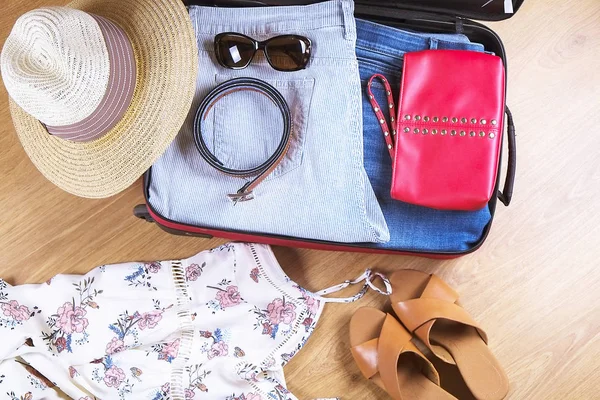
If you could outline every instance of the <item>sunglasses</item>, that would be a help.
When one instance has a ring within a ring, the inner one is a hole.
[[[311,40],[305,37],[296,35],[287,35],[277,36],[261,42],[255,40],[247,36],[238,33],[230,32],[217,34],[214,41],[214,47],[217,60],[221,66],[231,69],[244,69],[250,64],[258,50],[263,50],[266,58],[271,67],[279,71],[298,71],[306,68],[311,55]]]

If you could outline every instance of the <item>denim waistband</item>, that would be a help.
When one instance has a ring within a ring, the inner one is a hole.
[[[228,31],[233,31],[251,35],[266,35],[276,33],[288,33],[296,31],[305,31],[337,26],[344,27],[345,39],[354,40],[356,36],[354,20],[354,0],[331,0],[314,4],[299,6],[283,6],[261,7],[235,8],[209,7],[194,7],[196,12],[197,20],[202,21],[198,26],[194,26],[196,33],[215,34]]]
[[[457,38],[450,41],[450,35],[446,34],[437,35],[435,34],[423,34],[415,33],[383,25],[368,21],[357,19],[356,24],[357,36],[356,47],[380,53],[395,58],[402,58],[406,52],[422,51],[428,49],[457,49],[477,51],[482,51],[483,47],[481,44],[473,43],[460,39],[460,35],[451,35]]]

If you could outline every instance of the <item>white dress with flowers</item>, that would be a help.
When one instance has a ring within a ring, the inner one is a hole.
[[[327,299],[307,291],[290,280],[281,269],[269,247],[264,245],[231,243],[184,260],[146,263],[129,263],[101,266],[84,276],[59,275],[44,284],[11,286],[0,279],[0,399],[146,399],[150,400],[171,399],[286,400],[295,398],[286,388],[282,367],[303,347],[313,330]]]

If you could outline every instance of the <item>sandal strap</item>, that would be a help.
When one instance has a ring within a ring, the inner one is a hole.
[[[379,338],[375,338],[373,339],[351,348],[351,351],[355,361],[361,372],[365,378],[370,379],[378,373],[378,352],[377,354]]]
[[[423,298],[432,298],[446,301],[452,303],[456,303],[459,297],[458,293],[444,281],[435,274],[431,274],[428,282],[420,297]]]
[[[438,319],[444,319],[464,324],[475,328],[483,334],[483,339],[487,342],[486,335],[480,327],[466,311],[461,307],[453,303],[449,303],[445,301],[436,299],[427,299],[419,298],[397,303],[395,309],[403,324],[413,333],[427,323],[434,322]]]
[[[378,369],[382,380],[386,390],[394,399],[401,399],[402,397],[398,373],[398,364],[401,354],[407,352],[413,353],[422,358],[426,367],[425,375],[439,386],[439,376],[431,363],[426,358],[411,342],[412,335],[393,317],[388,313],[379,338],[377,351],[378,359]]]
[[[487,335],[484,331],[463,308],[455,303],[458,299],[458,293],[445,282],[437,276],[432,274],[427,284],[420,297],[395,304],[394,310],[399,318],[409,331],[413,332],[430,350],[434,351],[429,340],[429,334],[434,324],[437,319],[444,319],[464,324],[475,328],[483,340],[487,345],[488,340]]]
[[[385,348],[384,352],[390,352],[399,356],[405,346],[410,342],[412,336],[391,314],[387,314],[378,337],[352,347],[351,351],[359,368],[365,377],[369,379],[380,372],[381,363],[380,356],[380,352]],[[396,366],[392,369],[396,372]]]
[[[434,366],[414,345],[411,341],[412,336],[392,315],[387,314],[379,336],[378,337],[351,348],[351,351],[356,363],[364,376],[369,379],[379,373],[385,389],[393,398],[398,399],[402,398],[398,373],[398,363],[401,354],[408,352],[413,353],[422,359],[424,368],[423,373],[433,382],[438,385],[440,384],[439,376]]]

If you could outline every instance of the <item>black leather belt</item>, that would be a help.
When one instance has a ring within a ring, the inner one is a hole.
[[[271,85],[261,80],[252,78],[235,78],[219,85],[206,96],[199,107],[194,120],[194,140],[199,153],[208,164],[224,174],[236,177],[255,177],[242,186],[235,194],[228,194],[229,198],[235,203],[242,201],[252,200],[254,196],[253,191],[276,167],[283,159],[289,148],[292,128],[291,115],[288,105],[281,93]],[[221,161],[208,149],[202,135],[201,124],[217,101],[236,91],[255,91],[268,97],[279,109],[282,115],[284,128],[280,143],[274,153],[261,165],[248,169],[234,169],[225,167]]]

